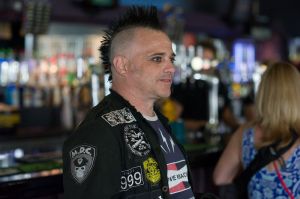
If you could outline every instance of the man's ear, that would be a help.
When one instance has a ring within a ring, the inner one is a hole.
[[[124,76],[125,75],[127,71],[127,67],[128,61],[126,57],[119,55],[118,55],[114,57],[113,60],[113,66],[118,74],[122,76]]]

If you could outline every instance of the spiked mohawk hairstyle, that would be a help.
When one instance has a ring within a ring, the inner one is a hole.
[[[112,79],[111,70],[111,66],[112,64],[110,59],[111,54],[110,54],[112,42],[117,34],[124,30],[130,29],[132,28],[141,27],[150,28],[156,30],[162,30],[162,28],[157,15],[157,11],[156,7],[152,6],[148,7],[141,7],[133,6],[128,9],[126,13],[122,16],[107,30],[106,30],[99,50],[101,55],[100,57],[102,60],[105,69],[105,73],[109,73],[110,74],[109,79],[110,82]]]

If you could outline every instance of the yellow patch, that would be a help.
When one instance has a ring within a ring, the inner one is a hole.
[[[158,163],[151,157],[148,158],[148,159],[143,162],[143,165],[146,177],[147,180],[154,184],[158,183],[160,181],[161,177],[160,171],[158,167]]]

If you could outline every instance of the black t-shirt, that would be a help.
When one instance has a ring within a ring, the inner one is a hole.
[[[154,117],[146,117],[144,116],[149,123],[156,132],[159,139],[160,146],[163,152],[167,165],[167,172],[169,188],[171,199],[195,199],[190,185],[188,179],[188,170],[186,162],[184,156],[179,148],[172,138],[167,132],[163,125],[161,123],[156,116]]]

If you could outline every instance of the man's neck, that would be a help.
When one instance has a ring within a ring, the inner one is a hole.
[[[144,96],[137,94],[139,92],[133,92],[132,90],[128,89],[122,89],[115,86],[112,86],[112,90],[113,90],[123,97],[125,99],[133,106],[137,109],[137,111],[141,113],[142,115],[151,116],[149,117],[155,116],[154,107],[153,109],[155,100],[149,99],[148,99]]]

